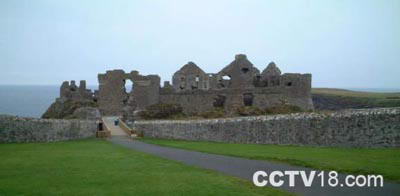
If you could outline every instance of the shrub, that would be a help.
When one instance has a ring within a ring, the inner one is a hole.
[[[241,116],[251,116],[264,115],[265,113],[264,111],[256,107],[252,106],[243,106],[241,107],[240,107],[236,109],[236,113]]]
[[[223,108],[215,108],[215,109],[205,112],[201,113],[200,116],[204,118],[221,118],[225,117],[225,112]]]
[[[180,105],[174,104],[153,104],[155,105],[148,106],[146,109],[146,110],[139,112],[139,116],[144,119],[167,119],[175,117],[173,116],[178,116],[183,115],[182,111],[183,111],[182,107]]]

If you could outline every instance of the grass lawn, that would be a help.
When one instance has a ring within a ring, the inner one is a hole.
[[[0,195],[131,195],[286,195],[288,194],[271,188],[257,188],[251,182],[228,176],[216,172],[185,165],[114,145],[106,141],[93,139],[85,140],[53,143],[27,144],[0,144]]]
[[[298,146],[261,145],[259,144],[235,144],[211,142],[199,142],[175,140],[146,139],[142,141],[149,143],[166,146],[204,152],[225,155],[241,157],[252,159],[280,161],[296,165],[304,166],[318,169],[333,170],[358,174],[382,174],[385,178],[400,182],[400,149],[371,149],[349,148],[308,147]]]

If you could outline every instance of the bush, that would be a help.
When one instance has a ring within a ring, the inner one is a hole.
[[[181,106],[176,104],[153,104],[155,105],[148,106],[146,109],[146,110],[139,112],[139,116],[144,119],[167,119],[172,118],[175,116],[183,116],[183,110]]]
[[[221,118],[225,117],[225,112],[223,108],[216,108],[216,109],[205,112],[204,112],[198,115],[204,118]]]
[[[241,116],[253,116],[264,115],[265,113],[264,111],[256,107],[252,106],[243,106],[241,107],[240,107],[236,109],[236,113]]]
[[[303,112],[303,111],[300,107],[292,105],[286,104],[282,104],[269,108],[265,109],[265,113],[268,115],[269,114],[285,114],[296,113]]]

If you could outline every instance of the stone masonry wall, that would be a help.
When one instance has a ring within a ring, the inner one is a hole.
[[[400,147],[400,108],[378,108],[376,109],[350,110],[331,113],[303,113],[283,115],[231,118],[227,119],[199,120],[177,121],[138,121],[133,125],[138,131],[143,133],[145,137],[205,141],[227,142],[234,143],[272,144],[293,145],[328,146],[359,147]]]
[[[90,120],[69,120],[47,119],[23,118],[12,116],[4,115],[0,115],[0,143],[8,143],[37,142],[50,142],[68,140],[86,138],[95,136],[96,131],[97,127],[96,121]]]
[[[225,96],[224,110],[227,111],[234,110],[234,105],[239,106],[244,106],[243,97],[244,94],[252,94],[254,98],[252,106],[262,109],[282,104],[282,100],[284,100],[291,105],[297,106],[306,111],[313,109],[313,105],[310,91],[304,91],[294,86],[288,87],[268,87],[248,89],[232,89],[212,90],[202,91],[204,90],[186,91],[176,93],[164,92],[160,93],[160,103],[177,104],[183,107],[184,114],[196,114],[209,111],[215,109],[214,104],[215,101],[218,96]]]

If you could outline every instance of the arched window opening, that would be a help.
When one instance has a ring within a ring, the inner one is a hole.
[[[125,80],[124,78],[123,82],[124,80],[124,88],[126,93],[129,94],[133,91],[134,87],[134,86],[133,82],[129,79]]]
[[[221,88],[226,88],[230,86],[231,78],[232,77],[228,75],[224,75],[220,77],[218,81],[218,87]]]

